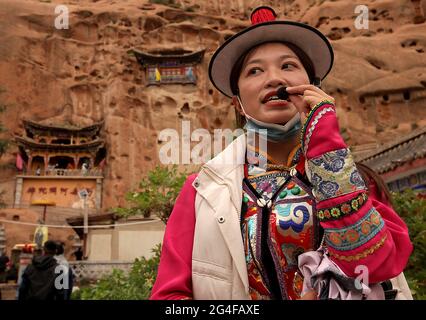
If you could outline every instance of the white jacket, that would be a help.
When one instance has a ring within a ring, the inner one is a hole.
[[[246,146],[245,135],[240,135],[220,154],[205,164],[192,185],[198,190],[195,203],[196,219],[192,260],[193,299],[250,299],[247,269],[245,259],[243,241],[240,226],[240,222],[242,191],[242,181],[244,177],[244,167]]]

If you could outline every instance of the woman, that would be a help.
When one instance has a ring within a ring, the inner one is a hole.
[[[308,284],[299,266],[302,256],[316,252],[321,242],[326,249],[324,254],[344,277],[352,280],[358,276],[359,265],[368,268],[369,283],[379,283],[397,276],[403,271],[412,249],[406,226],[393,210],[388,203],[381,202],[377,186],[363,179],[353,161],[350,151],[340,135],[335,110],[334,99],[319,88],[320,81],[330,72],[333,61],[333,51],[328,41],[319,31],[304,24],[275,20],[276,14],[270,7],[259,7],[251,14],[252,26],[233,36],[218,49],[211,60],[209,69],[211,82],[225,95],[231,98],[248,134],[238,137],[220,154],[204,165],[198,175],[190,176],[181,191],[167,225],[157,279],[152,292],[151,299],[315,299],[324,294]]]

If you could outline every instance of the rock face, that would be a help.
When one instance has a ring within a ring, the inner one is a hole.
[[[342,133],[349,144],[355,146],[372,145],[389,141],[418,127],[426,125],[426,68],[425,63],[426,25],[425,21],[426,1],[415,0],[385,1],[366,0],[362,2],[369,10],[368,29],[356,29],[356,22],[360,23],[353,1],[296,0],[292,1],[277,0],[269,2],[241,0],[226,1],[176,0],[172,6],[138,0],[118,1],[62,0],[44,1],[0,0],[0,86],[7,90],[0,99],[11,106],[0,117],[10,133],[23,134],[22,119],[51,123],[70,122],[77,125],[86,125],[105,120],[103,134],[107,144],[107,163],[104,182],[103,205],[104,209],[125,204],[123,195],[137,184],[147,171],[159,163],[159,133],[168,127],[181,132],[181,120],[191,120],[191,130],[202,128],[212,132],[214,128],[234,128],[234,111],[230,100],[220,95],[208,80],[208,63],[215,49],[231,35],[249,25],[248,18],[252,8],[261,4],[272,4],[281,18],[304,22],[318,28],[330,38],[335,51],[335,62],[333,70],[323,84],[323,89],[336,98]],[[146,86],[146,72],[129,52],[132,48],[147,52],[170,48],[193,51],[206,50],[204,58],[197,67],[198,85],[176,85]],[[11,204],[13,200],[15,170],[1,169],[0,189],[6,189],[5,201]],[[69,29],[55,29],[55,20],[63,11],[54,12],[58,5],[65,5],[69,12]],[[17,149],[12,146],[1,162],[13,164]],[[173,1],[150,1],[168,3]]]

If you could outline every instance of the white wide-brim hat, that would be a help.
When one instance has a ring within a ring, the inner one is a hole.
[[[317,29],[306,24],[290,21],[281,21],[275,20],[276,15],[272,8],[264,6],[255,9],[251,15],[252,26],[245,29],[230,38],[216,50],[210,61],[209,68],[209,79],[220,92],[229,97],[233,96],[230,80],[231,73],[235,64],[242,55],[246,53],[252,48],[261,44],[271,42],[288,42],[300,48],[310,59],[314,67],[315,77],[323,80],[331,70],[333,64],[334,56],[333,50],[331,45],[327,38]]]

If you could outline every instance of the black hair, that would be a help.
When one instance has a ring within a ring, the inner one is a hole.
[[[56,254],[59,255],[63,254],[64,252],[64,243],[60,242],[58,242],[57,245]]]
[[[393,202],[391,193],[385,182],[382,177],[371,168],[366,165],[359,162],[355,162],[357,168],[367,187],[372,184],[376,186],[378,192],[377,196],[379,197],[378,201],[387,202],[391,204]]]
[[[57,243],[55,241],[49,240],[45,242],[43,248],[45,254],[48,255],[55,255],[57,250]]]

